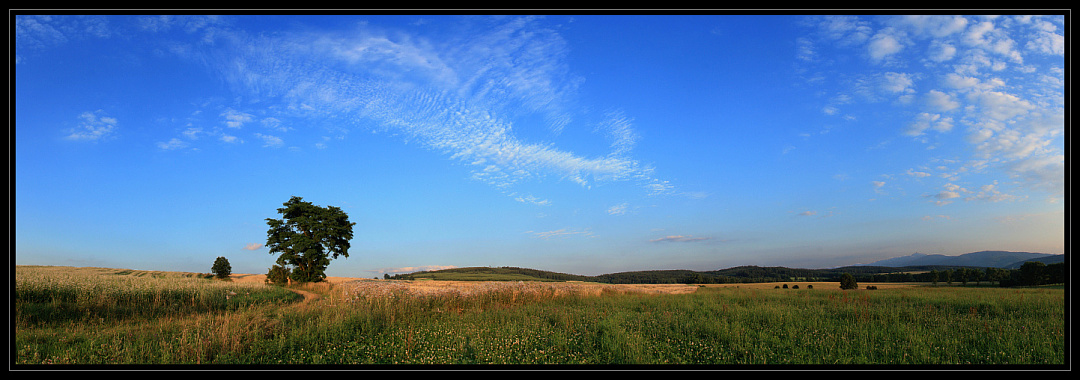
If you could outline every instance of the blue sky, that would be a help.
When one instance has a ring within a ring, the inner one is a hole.
[[[651,269],[711,270],[747,264],[818,268],[864,263],[917,252],[953,255],[989,249],[1065,254],[1064,17],[1054,16],[701,15],[395,16],[80,16],[16,15],[15,26],[13,125],[15,263],[208,272],[216,256],[228,257],[235,273],[265,273],[275,260],[265,247],[268,218],[291,196],[344,209],[356,224],[349,257],[332,261],[327,275],[364,277],[450,267],[513,266],[587,275]]]

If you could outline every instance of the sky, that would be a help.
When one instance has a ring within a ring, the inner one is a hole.
[[[1057,15],[424,15],[15,15],[10,111],[14,264],[208,272],[217,257],[227,257],[234,273],[265,274],[276,259],[265,246],[269,219],[293,195],[320,206],[341,207],[355,224],[348,256],[331,261],[327,276],[368,277],[454,267],[510,266],[584,275],[663,269],[714,270],[744,265],[830,268],[919,253],[957,255],[986,249],[1065,254],[1065,17]]]

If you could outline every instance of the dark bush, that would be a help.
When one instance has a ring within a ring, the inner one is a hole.
[[[268,283],[278,285],[284,285],[288,283],[290,272],[288,268],[277,265],[273,265],[269,270],[267,274],[265,282]]]

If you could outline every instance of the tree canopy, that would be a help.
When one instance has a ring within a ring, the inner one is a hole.
[[[266,218],[269,226],[267,244],[270,254],[280,254],[276,262],[283,267],[291,268],[289,276],[293,281],[304,282],[319,282],[326,278],[325,271],[331,260],[342,256],[347,258],[355,223],[349,222],[348,215],[338,207],[331,206],[321,207],[305,201],[301,197],[293,196],[278,211],[282,219]]]
[[[854,276],[848,273],[843,273],[840,278],[840,288],[845,290],[852,289],[856,289],[858,286]]]
[[[231,266],[228,260],[224,257],[218,257],[213,264],[211,270],[214,275],[219,278],[228,278],[231,274]]]

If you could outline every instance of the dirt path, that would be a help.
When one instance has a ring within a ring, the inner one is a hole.
[[[291,291],[299,294],[303,297],[302,304],[305,304],[310,302],[321,298],[321,295],[311,292],[303,290],[291,288],[286,288]]]
[[[286,289],[301,295],[303,299],[300,304],[305,304],[323,298],[320,294],[305,290],[298,289],[291,287],[286,287]],[[265,275],[257,274],[233,274],[229,277],[236,282],[265,282]]]

